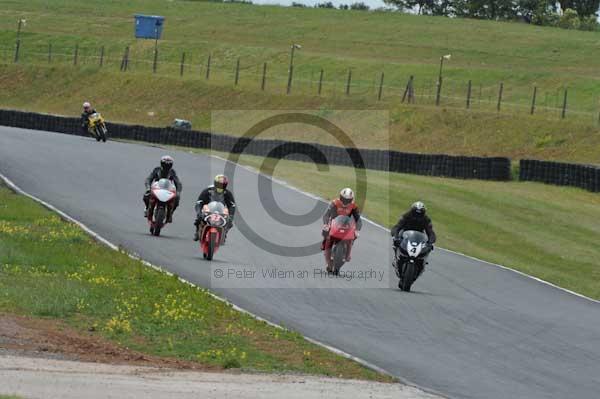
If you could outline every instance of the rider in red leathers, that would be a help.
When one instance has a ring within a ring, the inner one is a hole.
[[[329,224],[331,220],[340,215],[351,216],[355,219],[356,225],[356,239],[358,236],[358,230],[360,230],[362,226],[360,211],[354,200],[354,192],[349,188],[345,188],[340,191],[339,198],[331,201],[327,210],[323,217],[323,222],[324,224],[322,232],[324,238],[321,247],[324,252],[325,259],[328,272],[332,272],[331,253],[332,243],[329,237]],[[351,254],[350,253],[351,247],[350,247],[347,254],[346,261],[350,261]]]

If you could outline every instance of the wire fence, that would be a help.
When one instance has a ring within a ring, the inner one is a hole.
[[[586,93],[585,99],[578,99],[576,91],[563,87],[518,87],[506,85],[502,82],[494,83],[456,80],[440,76],[434,79],[430,77],[421,79],[417,76],[408,76],[403,80],[385,73],[368,73],[352,68],[321,68],[311,64],[286,64],[287,53],[283,52],[263,61],[249,61],[233,56],[215,58],[211,53],[197,54],[163,46],[158,51],[152,46],[119,48],[113,44],[109,47],[76,45],[69,47],[48,43],[42,46],[39,42],[0,46],[0,61],[4,64],[16,64],[48,66],[59,65],[69,65],[80,68],[90,67],[125,73],[149,74],[187,79],[203,80],[213,84],[230,85],[241,90],[261,91],[279,95],[305,95],[341,99],[360,99],[368,104],[382,102],[411,104],[419,106],[438,106],[487,112],[528,114],[560,119],[573,118],[596,125],[600,124],[599,99]]]

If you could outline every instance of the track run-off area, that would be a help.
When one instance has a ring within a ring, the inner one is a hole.
[[[230,184],[245,225],[266,242],[305,248],[288,257],[235,227],[212,262],[204,261],[196,243],[192,242],[194,203],[199,191],[210,183],[214,175],[225,171],[225,160],[181,151],[168,151],[175,159],[175,167],[183,183],[183,195],[172,225],[168,225],[160,238],[149,235],[141,200],[144,179],[166,149],[111,141],[102,145],[88,138],[21,129],[0,127],[0,172],[20,188],[58,208],[116,244],[196,285],[211,288],[216,294],[257,315],[356,356],[404,380],[452,398],[596,398],[600,389],[600,304],[506,269],[441,249],[434,251],[425,274],[416,282],[411,293],[400,292],[390,271],[391,253],[389,232],[378,226],[366,222],[353,251],[352,261],[343,268],[349,272],[370,273],[371,279],[324,278],[315,271],[323,268],[323,255],[310,249],[320,240],[321,220],[299,226],[272,218],[273,205],[294,216],[325,210],[324,202],[274,181],[271,186],[272,198],[264,193],[264,177],[246,168],[238,167]],[[307,272],[308,278],[248,278],[214,279],[217,269],[226,274],[231,270],[254,270],[260,276],[264,271],[281,269]]]

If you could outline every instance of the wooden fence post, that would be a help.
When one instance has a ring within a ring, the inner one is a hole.
[[[265,90],[266,78],[267,66],[267,62],[264,62],[263,67],[262,79],[261,86],[261,90],[263,91]]]
[[[104,62],[104,57],[105,47],[103,46],[101,46],[100,53],[100,58],[99,63],[100,67],[102,67]]]
[[[20,48],[21,42],[19,37],[16,42],[15,52],[14,59],[14,63],[16,63],[19,61],[20,53]]]
[[[318,93],[319,97],[321,95],[322,87],[323,78],[324,74],[324,70],[322,69],[321,68],[320,73],[318,88]]]
[[[157,72],[158,56],[158,47],[156,44],[154,49],[153,56],[153,65],[152,69],[153,73],[155,73]]]
[[[564,94],[563,103],[561,115],[561,118],[564,119],[566,115],[567,103],[567,90],[565,87]]]
[[[498,96],[497,109],[498,113],[501,109],[501,105],[503,92],[503,82],[500,83],[500,84]]]
[[[534,86],[533,96],[532,97],[532,101],[531,105],[530,114],[533,115],[535,111],[536,102],[537,92],[537,86]]]
[[[402,101],[400,102],[404,103],[406,99],[408,99],[408,103],[410,103],[414,102],[413,83],[413,79],[414,79],[413,75],[411,75],[407,83],[405,90],[403,94]]]
[[[240,63],[240,58],[238,58],[236,63],[235,78],[235,85],[237,86],[239,81],[239,77]]]
[[[121,71],[127,71],[128,67],[129,48],[129,46],[127,46],[124,53],[121,64]]]
[[[405,87],[405,89],[403,93],[403,97],[402,98],[401,103],[404,103],[406,99],[409,87],[409,81],[408,81]]]
[[[442,83],[442,78],[441,74],[438,78],[437,88],[436,95],[436,106],[439,106],[440,104],[441,95]]]
[[[206,80],[208,80],[210,76],[211,60],[211,55],[210,53],[207,60],[206,75]]]
[[[384,80],[384,72],[382,72],[380,78],[379,88],[378,93],[378,101],[381,101],[382,97],[382,93]]]
[[[346,86],[346,95],[349,95],[350,93],[350,87],[352,76],[352,71],[350,68],[348,71],[348,74]]]
[[[183,52],[180,64],[180,76],[183,76],[184,71],[185,61],[186,54],[187,53]]]
[[[472,82],[470,79],[468,82],[467,94],[466,107],[468,109],[469,109],[471,104],[471,98],[472,86]]]
[[[287,83],[286,94],[290,95],[291,90],[293,75],[293,65],[290,65],[288,73],[288,79]]]

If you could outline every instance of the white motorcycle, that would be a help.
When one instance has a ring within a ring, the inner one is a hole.
[[[164,178],[152,183],[150,190],[150,197],[148,211],[148,222],[150,229],[150,233],[155,236],[159,236],[162,229],[166,223],[166,217],[168,212],[173,212],[174,202],[177,195],[176,186],[168,179]]]
[[[427,235],[417,231],[407,230],[394,237],[394,247],[395,253],[393,265],[395,269],[396,274],[399,279],[398,287],[403,291],[410,291],[412,285],[422,273],[427,262],[427,258],[433,247],[429,242]]]

